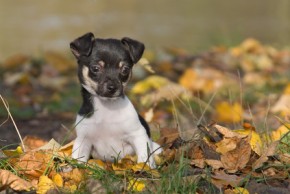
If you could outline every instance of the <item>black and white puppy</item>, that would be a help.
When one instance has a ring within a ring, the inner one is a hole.
[[[90,157],[112,161],[115,158],[121,158],[128,154],[136,154],[138,158],[138,162],[148,162],[149,166],[154,168],[155,164],[152,156],[149,157],[150,153],[157,154],[161,152],[160,146],[151,140],[149,128],[144,119],[138,114],[130,101],[124,94],[124,89],[131,77],[133,65],[138,62],[142,55],[144,50],[144,46],[141,42],[128,38],[124,38],[120,40],[114,39],[99,39],[94,37],[93,33],[88,33],[71,42],[70,47],[78,62],[78,76],[82,87],[82,91],[83,102],[76,119],[76,129],[77,137],[74,143],[72,157],[81,161],[86,162]]]

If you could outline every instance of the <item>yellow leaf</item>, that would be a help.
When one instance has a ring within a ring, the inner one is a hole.
[[[232,105],[227,102],[224,101],[216,105],[217,119],[218,121],[223,122],[240,122],[242,118],[242,113],[243,111],[241,105],[238,103],[237,102]]]
[[[134,173],[143,171],[144,172],[148,173],[149,174],[154,177],[158,178],[160,177],[160,173],[155,169],[151,169],[147,164],[143,163],[139,163],[137,164],[133,166],[132,166],[131,170],[132,169]]]
[[[288,83],[284,90],[283,94],[290,94],[290,83]]]
[[[169,80],[163,77],[154,75],[155,76],[150,76],[146,79],[142,81],[135,84],[131,91],[132,92],[136,94],[143,94],[147,92],[152,89],[158,89],[163,86],[169,83]]]
[[[277,130],[273,131],[272,130],[271,138],[272,136],[272,141],[276,141],[281,139],[279,138],[282,138],[284,134],[285,135],[288,131],[289,133],[290,124],[285,125],[287,126],[284,125],[280,126]]]
[[[196,89],[195,84],[194,85],[196,78],[197,80],[197,74],[194,70],[190,69],[187,69],[181,77],[179,81],[179,82],[181,85],[189,90],[194,90]]]
[[[52,181],[53,179],[53,181],[57,187],[63,187],[64,183],[64,181],[61,175],[57,173],[57,174],[54,175]]]
[[[143,181],[135,180],[136,179],[131,179],[129,180],[128,189],[127,187],[128,191],[130,188],[132,191],[136,191],[139,192],[144,190],[145,189],[145,185]]]
[[[22,147],[21,146],[17,146],[16,151],[18,154],[22,154],[23,152]]]
[[[106,167],[106,165],[102,160],[96,159],[90,159],[88,162],[88,164],[95,165],[100,168],[103,169],[107,168]]]
[[[237,187],[233,189],[233,192],[236,194],[250,194],[248,190],[244,188],[240,187]]]
[[[15,175],[9,171],[7,170],[1,170],[0,168],[0,189],[7,186],[14,190],[18,191],[22,191],[24,190],[28,191],[33,187],[31,183]]]
[[[261,156],[262,152],[262,145],[263,147],[262,141],[259,134],[256,132],[250,129],[241,129],[239,130],[234,130],[234,132],[238,132],[237,133],[250,136],[250,141],[251,149],[260,156]]]
[[[49,190],[54,188],[55,186],[53,181],[47,176],[42,175],[41,177],[40,175],[38,186],[37,192],[35,193],[40,194],[46,194]]]
[[[135,165],[131,168],[134,172],[145,171],[150,171],[151,169],[147,164],[143,163],[139,163]]]

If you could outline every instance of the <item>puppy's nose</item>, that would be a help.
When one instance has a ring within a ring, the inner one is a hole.
[[[115,92],[117,88],[118,87],[114,84],[108,84],[107,86],[107,90],[111,93]]]

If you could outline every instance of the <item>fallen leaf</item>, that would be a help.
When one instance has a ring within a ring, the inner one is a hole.
[[[227,194],[250,194],[248,190],[244,188],[240,187],[236,187],[232,189],[226,189],[224,193]]]
[[[213,169],[217,169],[217,170],[221,168],[224,168],[224,166],[222,162],[219,160],[207,159],[206,158],[205,163],[213,168]]]
[[[213,184],[217,186],[219,188],[223,188],[227,186],[236,187],[240,185],[244,178],[240,176],[235,175],[231,175],[227,174],[223,171],[215,171],[213,175],[211,175],[212,180]]]
[[[150,90],[154,89],[158,89],[167,84],[170,82],[167,78],[159,76],[153,75],[154,76],[150,76],[144,80],[139,82],[135,84],[131,91],[132,92],[136,94],[144,94],[148,92]]]
[[[199,168],[202,168],[202,170],[205,166],[205,159],[195,159],[191,160],[191,163],[190,164]]]
[[[242,139],[237,143],[237,147],[235,149],[228,152],[222,155],[221,156],[221,161],[224,167],[228,172],[233,173],[239,170],[244,168],[249,161],[251,153],[251,148],[248,137],[244,139]]]
[[[237,187],[233,189],[234,193],[237,194],[250,194],[248,190],[244,188],[240,187]]]
[[[128,190],[136,191],[139,192],[144,190],[145,188],[145,183],[142,181],[134,179],[130,179],[129,182],[127,189]]]
[[[54,182],[49,178],[48,177],[48,176],[43,175],[39,177],[39,179],[37,191],[36,193],[39,194],[46,194],[47,192],[48,191],[55,188]]]
[[[33,185],[29,182],[21,178],[16,175],[15,175],[11,172],[7,170],[1,170],[0,168],[0,190],[5,187],[9,187],[14,190],[19,191],[29,191],[32,189]]]
[[[288,94],[283,94],[273,106],[271,109],[271,112],[275,113],[279,113],[283,116],[285,116],[290,115],[290,94],[286,93]]]
[[[64,185],[64,181],[62,177],[59,173],[58,173],[54,175],[52,179],[52,180],[57,187],[63,187]]]
[[[60,149],[61,147],[61,145],[53,139],[51,139],[48,143],[36,149],[39,150],[51,150],[56,151]]]
[[[280,126],[277,130],[272,131],[271,136],[272,141],[277,141],[281,139],[284,135],[290,131],[289,129],[290,125],[289,123],[288,125],[284,125]]]
[[[160,131],[160,137],[157,141],[157,143],[165,148],[171,147],[174,141],[178,138],[179,138],[179,133],[177,128],[161,128]]]
[[[49,166],[53,167],[53,163],[52,159],[53,155],[52,152],[45,151],[39,150],[41,151],[33,151],[27,152],[19,157],[15,162],[11,161],[11,163],[16,170],[21,174],[25,175],[26,176],[30,179],[38,179],[44,172]]]
[[[71,142],[59,148],[58,153],[59,156],[68,157],[66,156],[71,156],[72,154],[72,150],[74,142],[74,141]]]
[[[48,142],[38,137],[34,136],[33,136],[27,135],[29,136],[25,136],[23,139],[23,142],[25,146],[26,150],[27,151],[35,149],[40,147],[48,143]]]
[[[242,116],[243,112],[242,108],[240,104],[236,102],[232,104],[227,103],[229,102],[224,101],[216,105],[216,108],[217,120],[221,122],[239,122],[242,120]]]
[[[252,150],[260,156],[261,156],[262,152],[262,150],[263,146],[262,141],[259,134],[256,132],[250,129],[243,129],[239,130],[234,130],[234,132],[236,132],[240,134],[247,135],[250,137],[250,143]]]
[[[266,162],[268,160],[268,156],[273,156],[275,154],[277,147],[279,143],[279,141],[274,141],[276,142],[272,142],[269,146],[262,154],[259,159],[254,162],[252,166],[253,169],[255,170],[261,167],[265,161]]]
[[[155,169],[151,169],[146,163],[137,163],[139,164],[134,164],[136,165],[132,166],[131,171],[132,169],[134,173],[146,172],[147,174],[151,175],[156,178],[159,178],[160,176],[159,172]]]
[[[248,136],[246,135],[241,134],[234,132],[234,131],[222,126],[215,124],[214,127],[226,138],[234,138],[232,137],[244,138]]]
[[[216,151],[219,153],[224,154],[230,151],[235,149],[237,147],[237,143],[239,140],[238,138],[234,137],[230,138],[225,138],[222,140],[214,144],[217,146]]]

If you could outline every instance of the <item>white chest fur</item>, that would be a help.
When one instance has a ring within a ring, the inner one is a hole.
[[[144,128],[139,120],[137,112],[127,97],[110,100],[102,100],[94,96],[93,102],[94,108],[94,112],[92,116],[88,118],[79,115],[77,116],[76,125],[77,138],[75,141],[73,151],[73,158],[80,159],[78,160],[86,162],[91,154],[95,158],[108,160],[112,160],[115,158],[121,158],[128,154],[137,154],[139,162],[145,162],[148,158],[148,147],[152,152],[154,147],[158,147],[148,137]],[[154,167],[154,161],[150,158],[149,164]]]

